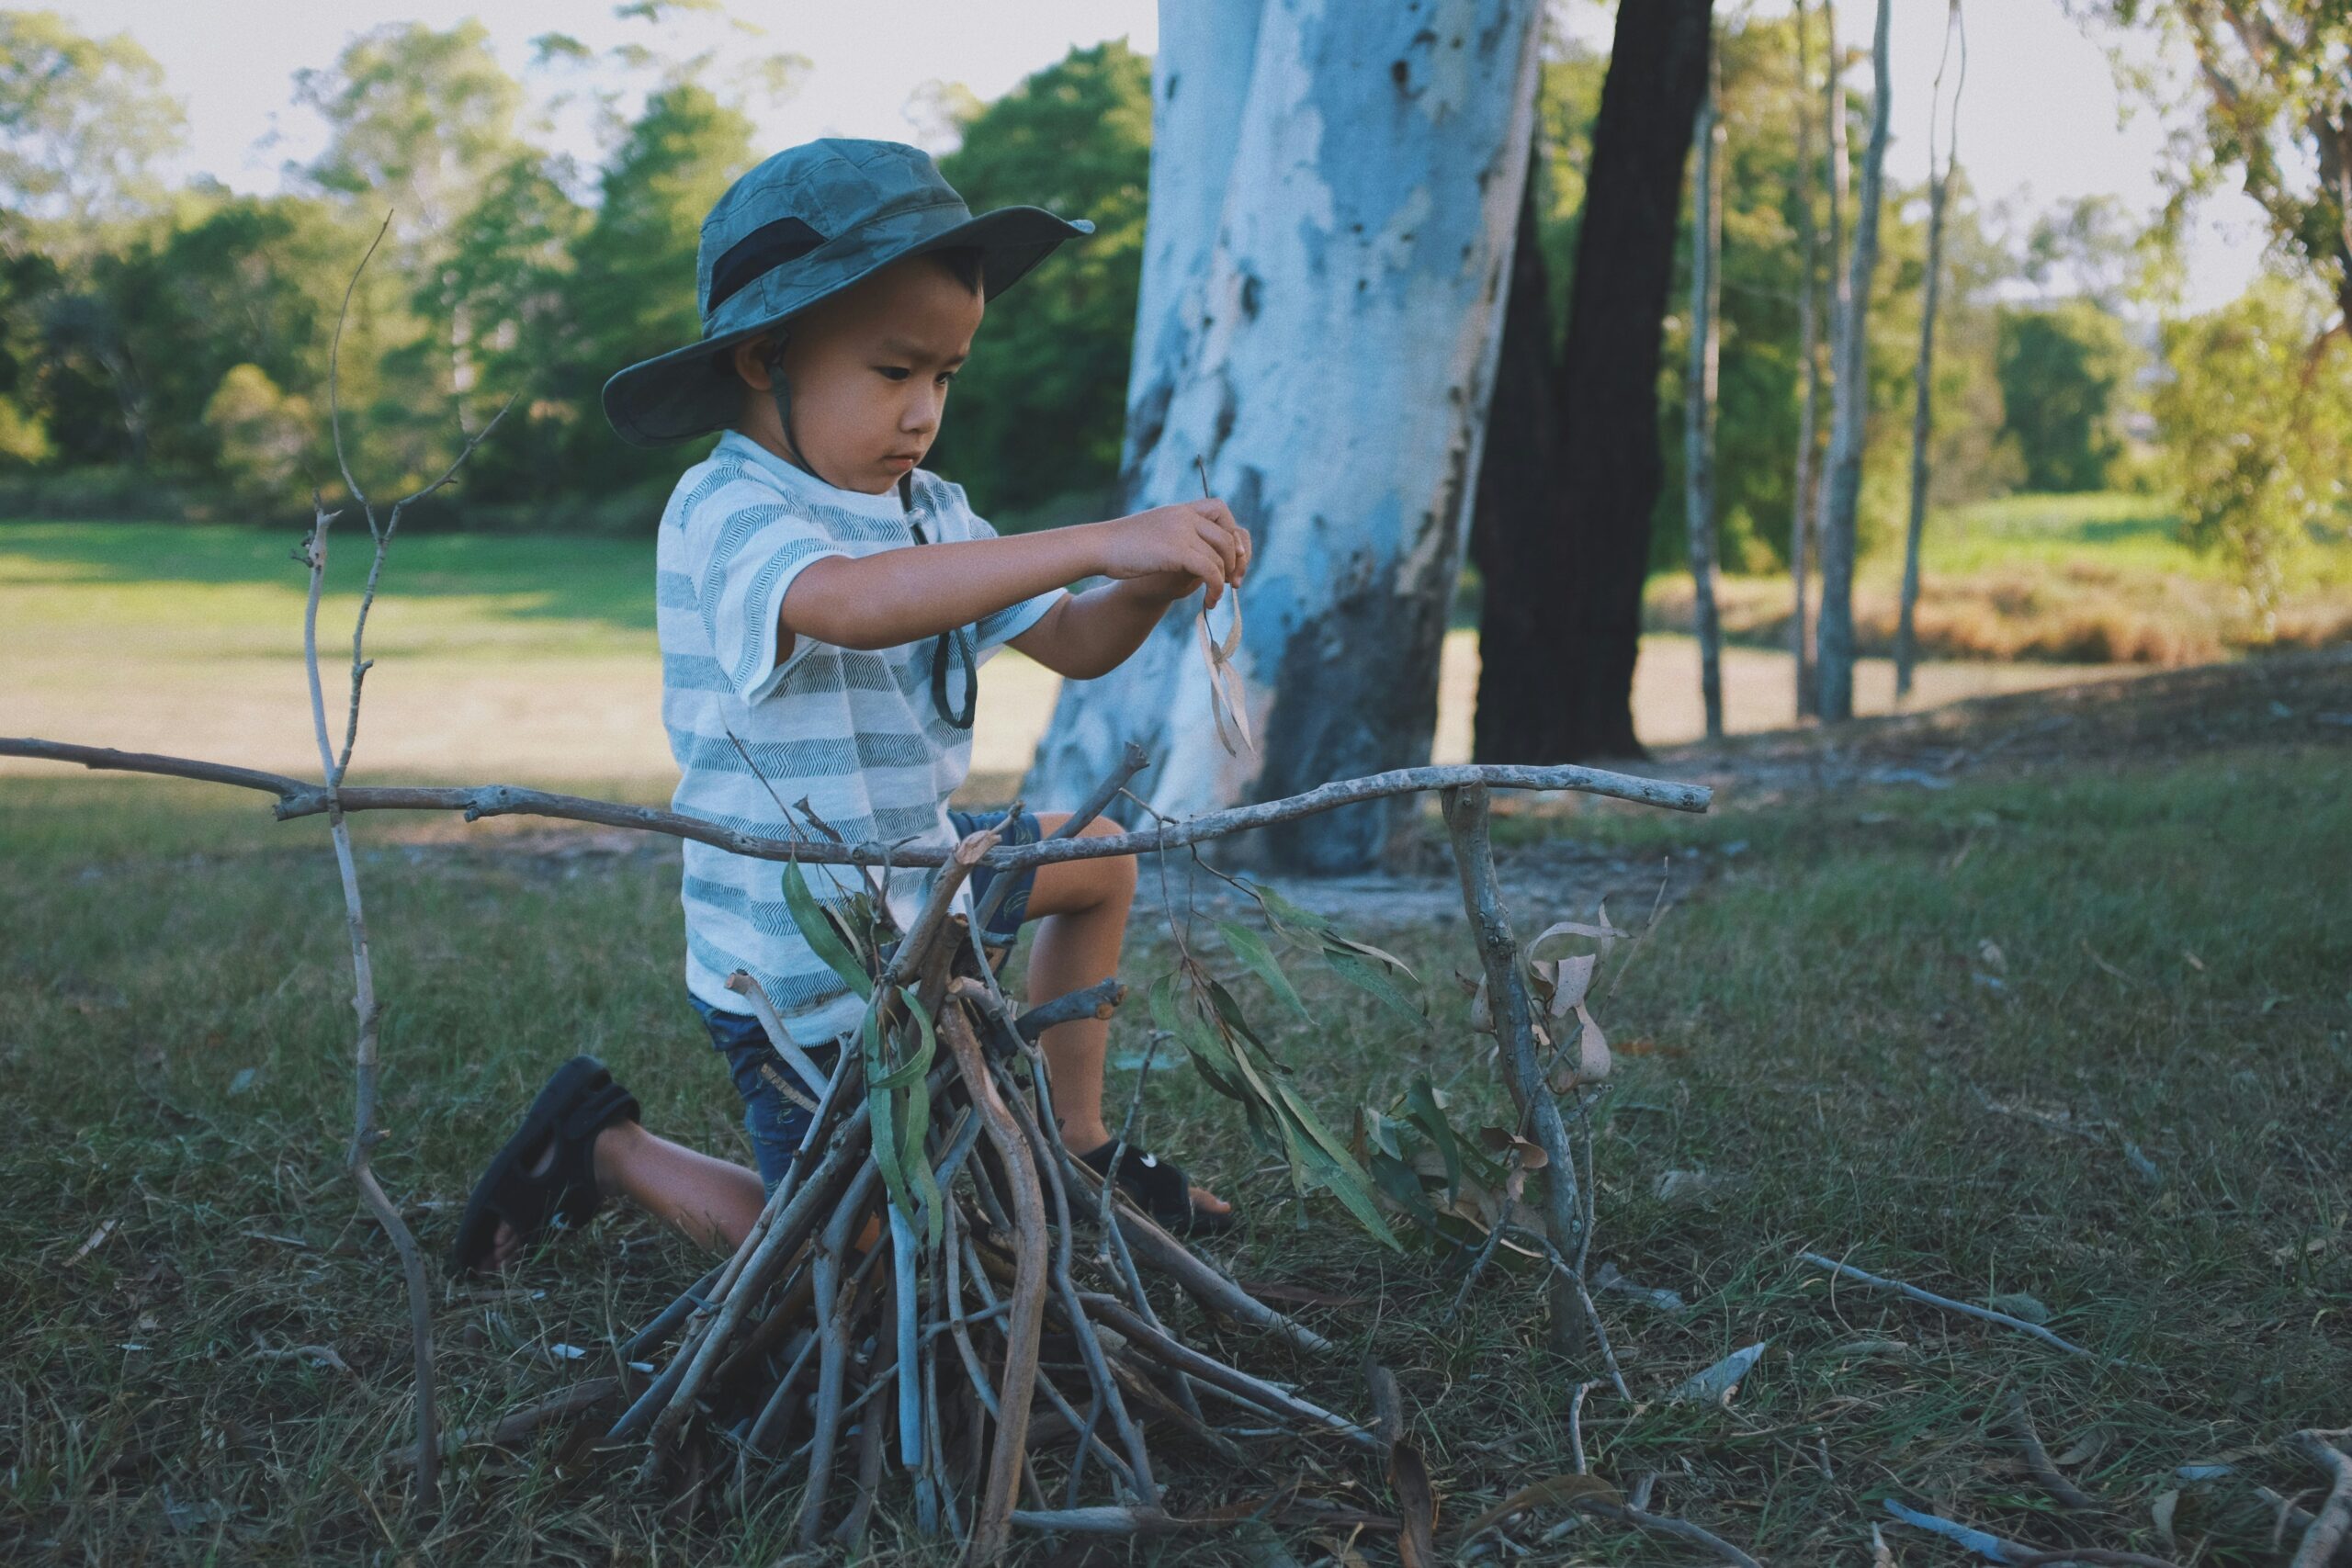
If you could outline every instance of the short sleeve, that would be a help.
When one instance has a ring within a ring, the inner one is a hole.
[[[738,494],[715,496],[685,519],[686,556],[696,604],[717,661],[731,690],[745,703],[759,701],[813,645],[806,636],[797,637],[791,656],[778,661],[779,612],[786,592],[800,572],[817,559],[847,554],[812,521],[752,487],[732,487]]]
[[[1066,590],[1055,589],[982,617],[977,627],[978,650],[982,656],[1012,641],[1041,621],[1066,594]],[[962,486],[936,480],[940,509],[948,529],[942,536],[969,539],[998,537],[998,531],[970,509]]]

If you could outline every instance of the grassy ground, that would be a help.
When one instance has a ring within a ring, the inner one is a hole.
[[[2085,756],[1931,790],[1909,784],[1757,791],[1707,820],[1596,812],[1506,823],[1505,874],[1551,887],[1561,854],[1611,867],[1618,919],[1640,923],[1664,858],[1678,893],[1600,997],[1623,1068],[1601,1120],[1599,1258],[1690,1301],[1679,1314],[1603,1298],[1637,1403],[1594,1397],[1584,1427],[1600,1473],[1662,1472],[1658,1506],[1700,1520],[1777,1563],[1861,1561],[1887,1495],[2030,1540],[2137,1547],[2206,1564],[2275,1562],[2251,1480],[2298,1492],[2309,1479],[2268,1444],[2291,1427],[2352,1419],[2352,911],[2334,870],[2352,863],[2344,675],[2325,672],[2317,709],[2296,690],[2290,739],[2256,745],[2233,729],[2188,754]],[[409,1419],[403,1322],[391,1258],[339,1177],[350,1018],[333,872],[317,822],[276,826],[250,803],[174,784],[0,779],[0,1089],[18,1134],[0,1154],[0,1254],[16,1278],[0,1298],[0,1557],[12,1562],[752,1562],[781,1554],[786,1497],[748,1520],[668,1519],[607,1472],[469,1447],[453,1469],[445,1519],[420,1536],[382,1462]],[[469,1174],[550,1064],[576,1049],[603,1055],[644,1101],[649,1123],[715,1148],[740,1148],[733,1098],[681,997],[675,859],[597,837],[374,820],[358,824],[387,1020],[384,1175],[433,1246],[445,1243]],[[1201,1083],[1174,1068],[1153,1080],[1151,1135],[1246,1201],[1253,1228],[1222,1251],[1238,1274],[1343,1300],[1305,1311],[1351,1353],[1294,1375],[1352,1408],[1355,1349],[1395,1366],[1454,1525],[1516,1486],[1566,1470],[1566,1397],[1581,1371],[1540,1354],[1538,1282],[1500,1275],[1451,1324],[1446,1260],[1370,1246],[1327,1201],[1301,1213]],[[436,1314],[452,1425],[465,1427],[582,1374],[549,1347],[605,1348],[700,1266],[684,1248],[618,1215],[493,1287],[446,1285]],[[1459,919],[1380,932],[1424,978],[1428,1031],[1308,981],[1317,1023],[1277,1034],[1307,1095],[1337,1123],[1429,1070],[1470,1124],[1498,1105],[1450,975],[1476,963]],[[2154,1371],[2074,1360],[2011,1333],[1840,1287],[1793,1261],[1808,1247],[1962,1299],[2030,1293],[2066,1336]],[[2051,1446],[2110,1511],[2067,1521],[2017,1471],[1996,1412],[2008,1389],[2026,1393]],[[1185,1472],[1179,1508],[1288,1482],[1382,1483],[1344,1453],[1271,1444],[1253,1475]],[[1759,1338],[1770,1349],[1726,1410],[1662,1402],[1675,1381]],[[1544,1562],[1682,1561],[1672,1551],[1586,1522],[1537,1549]],[[1900,1562],[1957,1562],[1956,1551],[1888,1524]],[[1147,915],[1127,973],[1147,980],[1167,958]],[[2183,1483],[2175,1468],[2224,1455],[2225,1481]],[[1705,1172],[1695,1197],[1659,1196],[1668,1171]],[[1298,1538],[1299,1560],[1331,1558],[1340,1542]],[[1114,1059],[1131,1061],[1143,1037],[1123,1019]],[[1229,1542],[1162,1559],[1231,1562]],[[1530,1542],[1563,1519],[1553,1510],[1515,1529]],[[876,1561],[925,1560],[885,1535]],[[2150,1508],[2173,1493],[2167,1548]],[[2235,690],[2215,714],[2262,705]]]
[[[2195,550],[2181,539],[2179,518],[2162,499],[2119,493],[2073,496],[2018,495],[1937,512],[1923,535],[1921,592],[1916,624],[1925,657],[2177,665],[2222,659],[2251,639],[2248,607],[2219,558]],[[2352,639],[2352,540],[2315,543],[2290,558],[2275,641],[2286,647],[2324,647]],[[1778,649],[1786,645],[1792,602],[1785,575],[1723,578],[1717,590],[1727,638]],[[1865,558],[1857,573],[1855,602],[1858,644],[1866,654],[1889,653],[1896,620],[1902,564],[1899,547]],[[1654,628],[1688,631],[1692,592],[1687,573],[1653,580],[1647,613]]]

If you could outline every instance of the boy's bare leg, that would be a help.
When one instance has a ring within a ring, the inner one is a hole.
[[[1055,863],[1038,868],[1027,908],[1037,918],[1027,973],[1027,991],[1032,999],[1047,999],[1080,990],[1115,974],[1136,885],[1136,864],[1129,856]],[[1046,1030],[1040,1041],[1050,1071],[1062,1138],[1071,1151],[1083,1154],[1113,1142],[1115,1131],[1107,1125],[1102,1102],[1109,1021],[1088,1018]],[[1200,1187],[1191,1189],[1196,1209],[1225,1213],[1231,1205]],[[1099,838],[1122,831],[1114,823],[1097,819],[1081,835]],[[1067,814],[1041,813],[1036,819],[1048,835],[1067,820]]]
[[[731,1251],[746,1235],[763,1206],[764,1193],[757,1172],[657,1136],[634,1122],[623,1121],[608,1126],[596,1136],[592,1156],[597,1188],[607,1197],[625,1197],[688,1239],[714,1250]],[[522,1244],[512,1227],[502,1222],[495,1231],[486,1268],[502,1269],[522,1252]],[[543,1172],[553,1158],[552,1141],[532,1168],[532,1174]]]

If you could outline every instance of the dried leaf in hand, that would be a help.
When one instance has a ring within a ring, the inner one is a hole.
[[[1668,1392],[1668,1403],[1690,1402],[1724,1404],[1739,1382],[1757,1363],[1770,1343],[1769,1338],[1736,1351]]]

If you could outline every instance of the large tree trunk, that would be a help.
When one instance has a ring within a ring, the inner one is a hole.
[[[1961,77],[1955,87],[1948,152],[1941,170],[1936,170],[1935,115],[1940,105],[1941,62],[1936,78],[1930,118],[1929,163],[1932,175],[1912,440],[1909,505],[1898,621],[1894,647],[1895,696],[1898,703],[1907,698],[1912,689],[1916,650],[1915,615],[1920,582],[1920,557],[1929,476],[1928,446],[1932,427],[1932,376],[1946,208],[1956,163],[1957,107],[1966,69],[1964,32],[1961,36]],[[1961,0],[1950,0],[1946,50],[1962,28]]]
[[[1814,164],[1811,140],[1809,28],[1804,0],[1797,0],[1795,14],[1797,43],[1797,222],[1804,273],[1799,303],[1803,388],[1792,490],[1790,558],[1792,596],[1791,643],[1795,689],[1795,712],[1800,718],[1812,711],[1807,694],[1811,688],[1808,546],[1817,479],[1815,455],[1821,379],[1818,338],[1819,235],[1814,219]]]
[[[1891,103],[1889,38],[1891,0],[1879,0],[1873,40],[1874,98],[1871,130],[1857,201],[1845,307],[1839,325],[1833,424],[1821,539],[1823,582],[1818,642],[1820,714],[1826,721],[1842,721],[1852,717],[1854,648],[1851,600],[1860,473],[1869,403],[1867,321],[1874,269]]]
[[[1477,485],[1470,549],[1483,581],[1478,635],[1481,667],[1473,727],[1473,758],[1480,762],[1566,755],[1567,714],[1558,673],[1563,642],[1559,603],[1512,590],[1512,584],[1533,581],[1566,585],[1572,570],[1566,531],[1556,525],[1557,378],[1546,266],[1538,235],[1540,151],[1529,160],[1499,355]]]
[[[1694,173],[1690,288],[1690,363],[1686,378],[1686,519],[1689,564],[1693,581],[1693,623],[1700,651],[1705,732],[1710,740],[1724,736],[1720,626],[1715,596],[1714,568],[1715,502],[1714,434],[1720,349],[1720,295],[1723,129],[1719,107],[1720,62],[1713,60],[1696,122],[1697,167]]]
[[[1556,477],[1544,514],[1525,519],[1528,526],[1559,533],[1560,544],[1523,551],[1556,570],[1487,580],[1488,614],[1552,626],[1540,663],[1512,665],[1487,651],[1480,705],[1496,681],[1535,683],[1545,706],[1522,734],[1491,733],[1491,754],[1534,762],[1640,753],[1630,713],[1652,517],[1663,479],[1657,401],[1662,322],[1670,285],[1685,164],[1708,61],[1711,0],[1650,0],[1621,6],[1595,129],[1558,385],[1561,422]]]
[[[1192,214],[1204,210],[1221,139],[1214,115],[1187,115],[1184,94],[1234,66],[1230,36],[1175,6],[1154,73],[1167,141],[1155,145],[1142,321],[1129,411],[1127,500],[1138,507],[1199,495],[1196,456],[1256,540],[1245,647],[1238,656],[1260,750],[1229,758],[1216,742],[1206,671],[1193,626],[1197,601],[1178,604],[1132,659],[1108,677],[1065,685],[1024,794],[1036,806],[1076,799],[1114,768],[1124,741],[1138,739],[1159,762],[1139,784],[1153,808],[1174,815],[1294,792],[1331,778],[1426,761],[1433,736],[1439,647],[1461,553],[1503,314],[1503,291],[1533,121],[1538,0],[1442,0],[1374,13],[1329,0],[1271,0],[1258,18],[1244,107],[1221,125],[1233,142],[1210,250],[1160,233],[1161,178],[1182,180]],[[1350,807],[1266,835],[1269,858],[1313,871],[1359,870],[1375,862],[1387,838],[1387,809]],[[1149,275],[1193,261],[1198,281]]]

